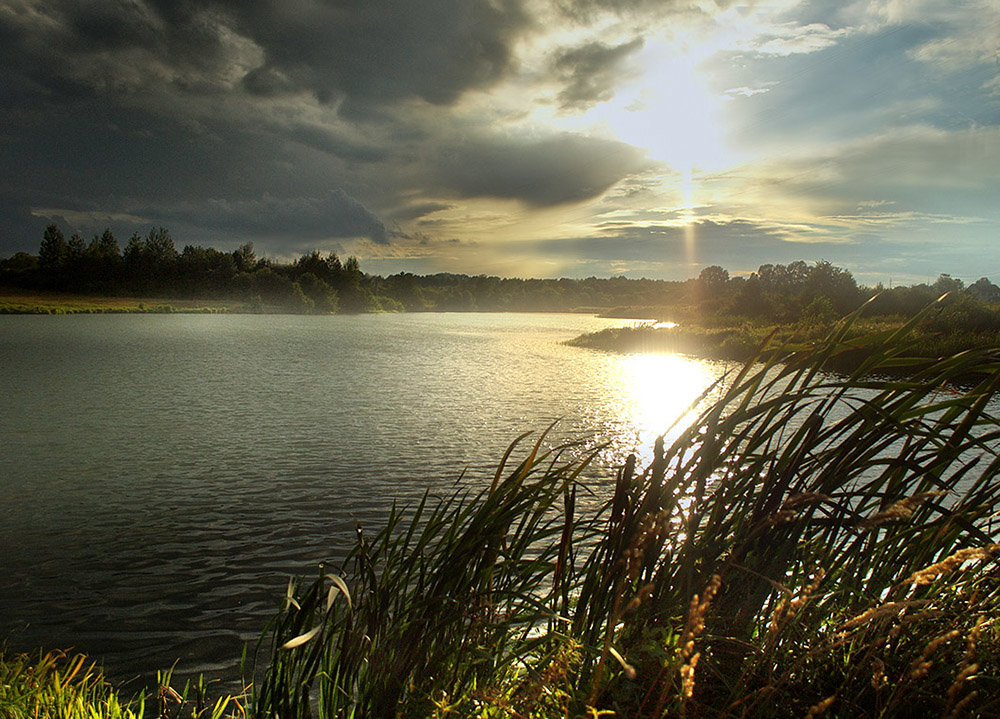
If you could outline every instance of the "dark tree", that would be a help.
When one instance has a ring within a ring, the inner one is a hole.
[[[940,295],[951,292],[958,292],[964,289],[964,282],[957,278],[952,278],[950,274],[941,273],[933,285],[933,289]]]
[[[46,227],[39,249],[39,267],[46,272],[57,271],[63,267],[68,257],[68,247],[62,232],[55,223]]]
[[[108,261],[116,261],[120,259],[121,255],[117,241],[110,228],[106,228],[100,237],[96,235],[88,247],[87,252],[92,258],[107,262]]]
[[[969,286],[966,291],[973,297],[981,302],[992,303],[1000,303],[1000,287],[993,284],[988,278],[984,277]]]
[[[704,268],[699,275],[698,280],[699,284],[706,290],[711,291],[717,291],[724,287],[729,280],[729,272],[720,266],[714,265]]]
[[[71,263],[79,263],[83,258],[86,252],[86,245],[82,237],[79,233],[74,233],[67,244],[67,261]]]
[[[172,265],[177,259],[178,255],[175,248],[173,240],[166,228],[161,227],[156,229],[152,229],[146,239],[144,250],[146,255],[151,263],[155,266],[159,266],[163,267]]]
[[[232,254],[237,272],[251,272],[257,268],[257,259],[252,242],[248,242],[238,247]]]

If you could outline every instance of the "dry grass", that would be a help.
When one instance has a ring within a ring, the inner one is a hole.
[[[244,303],[234,302],[207,302],[203,300],[93,296],[75,295],[49,292],[5,291],[0,290],[0,314],[54,314],[164,312],[221,312],[240,311]]]

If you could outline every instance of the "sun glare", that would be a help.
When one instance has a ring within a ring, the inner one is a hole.
[[[718,376],[711,364],[679,355],[645,354],[635,354],[623,358],[620,367],[621,385],[624,389],[625,411],[630,414],[635,427],[640,430],[639,447],[644,454],[650,452],[656,437],[668,433],[667,439],[674,437],[695,417],[695,411],[690,406],[698,397]],[[640,457],[645,462],[651,461],[652,455]],[[667,432],[673,424],[674,430]]]
[[[640,79],[613,99],[592,111],[622,140],[647,150],[651,158],[665,162],[683,175],[689,175],[695,170],[717,169],[726,163],[721,125],[722,99],[711,92],[697,70],[697,56],[665,56],[664,50],[653,47],[646,55],[644,71]]]

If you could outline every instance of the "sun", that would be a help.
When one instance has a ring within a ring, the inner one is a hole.
[[[723,98],[711,91],[697,67],[701,59],[700,54],[693,53],[684,55],[671,54],[665,45],[653,45],[644,49],[637,61],[641,68],[639,76],[620,90],[614,98],[593,108],[587,115],[591,120],[605,124],[620,140],[646,150],[650,158],[665,163],[685,177],[699,171],[717,170],[727,164],[728,157],[723,135]]]

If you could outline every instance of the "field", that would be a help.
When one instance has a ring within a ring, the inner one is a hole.
[[[0,289],[0,314],[37,314],[140,313],[144,312],[161,313],[179,312],[184,313],[222,313],[243,311],[245,303],[196,299],[175,299],[96,296]]]

